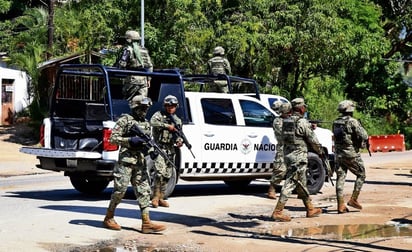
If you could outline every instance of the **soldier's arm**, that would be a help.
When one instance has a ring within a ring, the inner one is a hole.
[[[126,118],[128,117],[121,117],[116,123],[113,129],[112,128],[112,133],[109,140],[110,143],[119,145],[127,147],[130,147],[129,142],[129,138],[127,135],[129,129],[128,125],[130,124],[128,119]]]

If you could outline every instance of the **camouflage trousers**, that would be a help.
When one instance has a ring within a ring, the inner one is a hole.
[[[122,163],[115,167],[114,176],[114,187],[109,206],[109,210],[113,211],[122,200],[127,190],[129,183],[131,183],[133,190],[138,202],[140,209],[146,208],[150,206],[150,198],[151,190],[149,180],[149,175],[147,169],[145,165],[141,166],[133,165],[126,163]]]
[[[223,93],[227,93],[229,92],[228,85],[227,81],[217,80],[211,83],[208,89],[209,92],[216,92]]]
[[[337,176],[336,183],[336,193],[337,197],[343,196],[344,185],[348,170],[356,176],[354,187],[354,191],[360,191],[365,181],[366,176],[364,164],[361,158],[360,154],[355,157],[349,157],[337,156],[337,168],[336,172]]]
[[[284,161],[283,151],[281,151],[283,152],[277,151],[275,155],[274,166],[272,171],[272,175],[270,181],[270,182],[272,185],[276,185],[278,184],[285,178],[287,170]]]
[[[129,100],[129,101],[133,99],[134,96],[138,95],[142,95],[146,97],[147,97],[148,93],[148,82],[147,77],[141,76],[131,76],[127,78],[123,84],[122,92],[125,98],[125,99]]]
[[[167,184],[172,175],[172,170],[173,172],[174,167],[160,155],[158,155],[154,163],[154,165],[156,173],[156,183],[159,183],[162,192],[165,192]],[[170,160],[174,161],[175,154],[174,153],[171,149],[162,149],[168,156]]]
[[[292,193],[295,188],[298,195],[303,201],[309,198],[309,193],[306,184],[307,180],[306,176],[307,168],[307,156],[303,155],[299,156],[299,155],[295,156],[294,154],[290,154],[285,156],[285,164],[287,168],[286,174],[286,178],[280,194],[279,201],[281,203],[286,203],[289,197]]]

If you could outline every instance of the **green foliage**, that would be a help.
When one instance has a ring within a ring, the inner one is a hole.
[[[260,83],[262,92],[282,95],[289,99],[301,96],[308,101],[311,118],[330,122],[337,116],[336,107],[339,101],[347,98],[355,101],[358,105],[356,115],[363,120],[370,134],[392,133],[403,130],[409,132],[408,111],[412,105],[411,88],[404,83],[410,83],[410,76],[406,75],[400,63],[383,59],[390,57],[406,59],[412,55],[411,43],[412,39],[412,4],[408,1],[381,1],[339,0],[335,1],[319,0],[264,0],[256,1],[240,0],[232,1],[210,0],[156,0],[145,1],[144,40],[156,68],[180,68],[189,73],[202,73],[206,71],[206,64],[214,47],[219,45],[224,47],[235,75],[254,78]],[[6,20],[0,23],[0,50],[9,52],[12,63],[27,71],[33,78],[33,96],[38,95],[37,64],[47,59],[47,52],[56,57],[79,52],[97,51],[105,49],[111,52],[101,62],[113,66],[118,48],[123,42],[125,30],[131,29],[140,30],[141,0],[121,0],[101,1],[85,0],[55,5],[53,48],[47,48],[48,12],[41,8],[32,8],[32,1],[0,1],[0,6],[15,8],[25,13],[13,22]]]

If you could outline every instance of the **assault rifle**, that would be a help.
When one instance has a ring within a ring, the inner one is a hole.
[[[192,146],[187,139],[184,133],[183,132],[182,127],[176,123],[172,115],[169,115],[170,120],[173,124],[177,131],[173,132],[178,137],[182,138],[183,142],[189,150],[195,160],[195,156],[191,149],[192,147]]]
[[[370,138],[368,138],[365,143],[367,151],[368,151],[369,155],[370,157],[371,155],[370,146],[369,139]],[[358,119],[359,122],[362,127],[363,128],[364,128],[362,123],[360,119]],[[359,145],[362,146],[362,143]],[[361,141],[360,138],[359,140]]]
[[[142,138],[145,142],[149,148],[153,148],[154,150],[154,155],[157,156],[155,155],[159,154],[176,169],[178,169],[177,168],[174,163],[168,156],[156,143],[150,136],[146,134],[135,124],[131,127],[130,131],[137,136]]]
[[[332,180],[333,172],[334,172],[331,167],[328,159],[324,151],[322,149],[322,152],[320,156],[321,159],[326,168],[327,172],[328,179],[330,183],[331,183],[333,187],[334,185],[334,184]]]

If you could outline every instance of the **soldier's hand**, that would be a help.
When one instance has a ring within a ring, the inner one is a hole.
[[[159,153],[155,150],[153,152],[152,150],[149,154],[150,158],[153,160],[154,160],[158,157]]]
[[[167,129],[171,132],[173,132],[177,131],[177,130],[173,124],[169,124],[168,126],[167,124]]]
[[[131,147],[137,147],[141,146],[144,142],[144,140],[142,138],[135,136],[131,137],[128,140],[129,143]]]
[[[176,146],[180,148],[181,147],[183,146],[183,142],[181,141],[177,141],[176,144]]]

